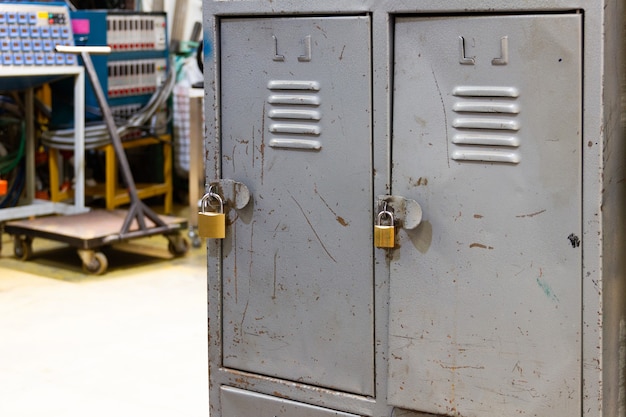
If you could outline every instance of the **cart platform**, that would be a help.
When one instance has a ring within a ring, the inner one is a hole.
[[[163,234],[169,241],[168,250],[174,255],[183,255],[187,252],[189,244],[178,232],[187,228],[187,221],[182,218],[160,215],[158,216],[164,225],[157,225],[147,217],[144,218],[145,228],[140,227],[136,218],[131,222],[127,232],[120,234],[128,213],[124,210],[103,210],[97,209],[89,212],[71,215],[59,216],[51,216],[7,222],[4,226],[4,231],[14,237],[14,250],[15,256],[23,260],[29,259],[32,255],[32,240],[37,237],[65,243],[76,248],[83,263],[83,269],[90,273],[101,274],[107,270],[108,262],[104,254],[96,249],[129,240],[159,234]]]

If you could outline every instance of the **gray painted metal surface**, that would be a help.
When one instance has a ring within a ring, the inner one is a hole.
[[[244,209],[231,214],[230,236],[224,241],[223,264],[223,341],[225,349],[224,365],[231,368],[367,395],[373,395],[373,255],[371,233],[372,172],[371,153],[370,35],[368,17],[291,18],[229,18],[221,21],[222,85],[222,176],[246,184],[252,196],[252,202]]]
[[[392,192],[414,198],[423,206],[424,218],[417,230],[399,232],[399,248],[392,253],[389,335],[389,402],[394,405],[441,414],[480,415],[515,415],[521,410],[537,415],[572,416],[580,409],[581,249],[576,242],[581,235],[582,174],[581,169],[581,36],[582,18],[579,14],[514,16],[464,16],[445,18],[398,18],[395,23]],[[508,64],[493,64],[494,57],[507,56]],[[459,34],[466,39],[465,48],[458,45]],[[471,63],[462,62],[464,54],[472,57]]]
[[[251,1],[208,1],[204,3],[207,183],[235,181],[248,188],[251,202],[244,208],[234,200],[225,202],[229,221],[225,239],[208,241],[210,407],[212,417],[350,415],[412,417],[434,416],[626,416],[626,287],[624,250],[626,194],[623,102],[626,6],[620,1],[532,0],[521,2],[478,0],[468,9],[463,1]],[[372,236],[381,198],[387,201],[415,201],[420,208],[421,223],[404,228],[399,221],[394,249],[374,249]]]
[[[297,415],[303,417],[356,417],[356,415],[304,404],[275,397],[226,386],[221,386],[221,397],[225,415],[239,416],[254,415]]]

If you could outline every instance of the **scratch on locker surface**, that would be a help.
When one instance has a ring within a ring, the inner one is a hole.
[[[406,344],[397,347],[396,350],[405,349],[406,349],[414,347],[416,338],[414,337],[404,335],[390,334],[390,337],[404,340]],[[399,357],[396,355],[392,355],[395,359]],[[420,338],[420,339],[424,339],[423,333]]]
[[[263,185],[264,181],[264,171],[265,149],[265,126],[266,106],[264,102],[263,106],[262,115],[261,138],[260,152],[261,156],[261,185]]]
[[[246,316],[249,303],[249,300],[247,300],[246,303],[242,316],[242,317],[239,328],[240,335],[241,339],[243,339],[244,331],[244,323]]]
[[[290,194],[290,196],[298,207],[305,218],[305,219],[309,225],[315,236],[322,247],[327,254],[336,264],[336,260],[330,253],[323,243],[321,239],[314,228],[313,227],[302,207],[294,197]]]
[[[517,215],[514,217],[519,218],[533,217],[543,213],[547,211],[546,210],[547,209],[542,210],[532,213],[520,215]]]
[[[235,144],[232,149],[231,159],[232,163],[233,172],[236,172],[235,159],[235,154],[237,146],[237,144]]]
[[[491,389],[484,387],[482,389],[487,392],[489,392],[499,396],[504,398],[502,399],[508,398],[512,398],[519,401],[524,402],[529,402],[528,398],[520,395],[524,393],[528,394],[532,398],[540,398],[542,395],[538,394],[534,388],[528,389],[520,389],[518,386],[517,389],[513,391],[507,392]],[[515,386],[515,383],[511,384]]]
[[[254,257],[251,255],[254,254],[254,229],[255,221],[252,221],[250,227],[251,227],[250,246],[250,252],[249,271],[249,275],[248,275],[251,279],[253,276],[253,261]]]
[[[238,277],[237,264],[238,266],[237,257],[237,244],[233,245],[234,249],[234,262],[233,269],[234,281],[235,303],[237,303],[238,297]],[[237,230],[236,223],[235,223],[232,228],[233,232],[233,242],[237,242]]]
[[[241,138],[237,139],[237,141],[239,144],[246,145],[245,148],[245,154],[248,155],[249,146],[250,140],[245,140]]]
[[[462,366],[455,365],[451,365],[445,364],[439,361],[438,362],[439,366],[444,369],[448,369],[454,371],[460,369],[474,369],[481,370],[485,369],[485,367],[480,365],[460,365]]]
[[[321,32],[324,37],[324,38],[328,38],[328,36],[326,32],[320,25],[316,24],[315,27],[316,28]]]
[[[343,58],[343,56],[346,46],[346,45],[343,45],[343,47],[340,54],[339,58],[340,62]]]
[[[338,223],[345,227],[349,225],[349,223],[345,221],[345,219],[337,214],[330,206],[322,196],[318,193],[317,187],[315,184],[314,189],[314,191],[318,196],[324,204],[335,217]]]
[[[431,65],[431,70],[434,80],[439,96],[442,106],[444,118],[446,137],[445,136],[446,143],[446,147],[447,163],[449,169],[450,167],[449,141],[448,134],[448,127],[447,114],[445,104],[441,90],[433,67]]]
[[[255,134],[255,127],[253,124],[252,129],[252,168],[256,167],[255,166],[256,153]]]
[[[276,251],[274,255],[273,272],[273,290],[272,299],[276,299],[276,290],[277,270],[277,259],[278,251]]]

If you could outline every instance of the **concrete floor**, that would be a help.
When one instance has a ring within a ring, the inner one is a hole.
[[[46,416],[81,417],[118,416],[185,417],[208,416],[206,264],[206,248],[192,248],[184,258],[172,258],[167,249],[167,239],[157,236],[132,241],[133,252],[112,249],[105,252],[109,261],[109,271],[101,277],[85,274],[75,250],[59,243],[36,238],[33,244],[33,259],[23,262],[14,258],[11,237],[3,234],[0,261],[0,416],[23,417]]]

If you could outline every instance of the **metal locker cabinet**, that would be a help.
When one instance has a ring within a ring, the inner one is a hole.
[[[516,2],[499,0],[331,1],[207,0],[203,2],[208,181],[223,187],[230,179],[248,185],[253,200],[245,209],[233,208],[233,196],[227,196],[228,221],[226,239],[208,241],[210,417],[299,417],[346,414],[367,417],[485,417],[538,416],[621,417],[626,409],[626,281],[624,273],[626,122],[623,115],[626,80],[626,4],[622,1],[577,0],[531,0]],[[373,248],[372,231],[382,200],[387,201],[397,220],[394,249]],[[423,222],[412,230],[418,216],[413,201],[420,203]]]
[[[222,295],[224,367],[359,394],[371,395],[373,391],[373,257],[371,224],[372,204],[370,38],[369,19],[365,16],[266,18],[224,18],[220,24],[221,84],[221,155],[222,177],[246,184],[253,200],[245,209],[230,211],[229,232],[223,243]]]
[[[581,406],[581,301],[582,137],[582,16],[578,14],[548,14],[544,15],[401,17],[395,24],[392,184],[393,193],[417,200],[423,208],[423,222],[416,230],[402,231],[391,263],[389,340],[389,404],[436,414],[489,417],[521,415],[577,416]]]

